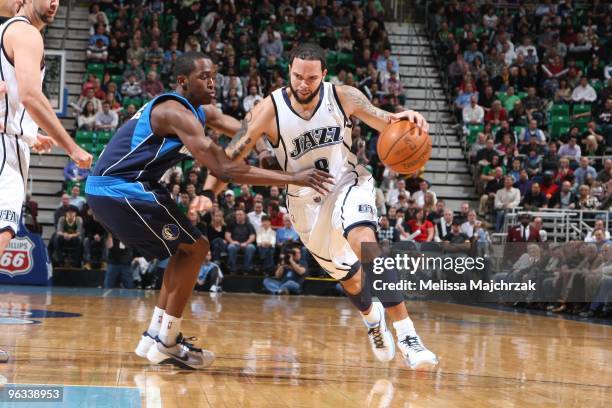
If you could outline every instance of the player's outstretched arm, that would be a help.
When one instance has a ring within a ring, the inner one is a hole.
[[[212,140],[204,135],[204,129],[191,112],[178,102],[174,101],[168,101],[157,105],[153,110],[151,117],[152,125],[155,132],[159,134],[176,134],[195,158],[209,169],[212,174],[224,182],[234,182],[258,185],[277,185],[292,184],[310,187],[324,194],[330,191],[328,185],[333,183],[333,178],[327,173],[313,169],[297,173],[287,173],[262,169],[247,165],[241,161],[231,161],[220,146],[216,145]]]
[[[207,120],[206,125],[227,135],[233,135],[232,141],[225,150],[228,157],[233,161],[241,161],[254,149],[257,151],[265,151],[265,142],[262,136],[268,130],[267,125],[274,120],[274,113],[271,105],[271,101],[266,99],[261,103],[255,106],[252,111],[248,112],[244,119],[240,122],[234,118],[224,114],[215,107],[209,105],[205,106]],[[225,188],[226,184],[214,177],[209,176],[206,181],[204,188],[218,194]]]
[[[343,108],[349,117],[354,116],[366,123],[369,126],[379,131],[383,131],[388,125],[396,121],[406,119],[414,122],[425,131],[429,131],[429,125],[423,116],[416,111],[408,110],[398,113],[390,113],[374,106],[360,90],[354,87],[346,85],[336,86],[337,93]]]
[[[53,140],[57,142],[80,167],[87,168],[91,167],[92,156],[77,145],[64,129],[43,92],[40,83],[40,66],[43,56],[43,41],[39,32],[31,25],[16,21],[5,33],[5,45],[7,50],[13,57],[18,88],[22,103],[32,118]]]

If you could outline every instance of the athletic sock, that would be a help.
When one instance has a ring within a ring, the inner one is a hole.
[[[153,337],[157,336],[159,334],[161,326],[164,313],[164,310],[156,306],[154,309],[150,324],[147,330],[148,334]]]
[[[397,334],[398,339],[402,340],[407,336],[416,336],[416,332],[412,321],[409,316],[404,319],[399,321],[394,322],[393,325],[396,331],[396,336]]]
[[[373,327],[379,324],[381,320],[382,316],[380,316],[380,312],[378,308],[372,303],[372,306],[367,314],[363,312],[361,312],[362,315],[366,323],[367,323],[369,327]]]
[[[180,331],[180,326],[182,318],[178,317],[171,316],[164,312],[160,331],[158,336],[161,341],[167,346],[171,346],[176,344],[176,340]]]

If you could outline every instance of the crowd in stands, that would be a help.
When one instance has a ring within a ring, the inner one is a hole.
[[[612,7],[608,2],[552,1],[510,3],[504,7],[489,1],[480,2],[430,1],[427,16],[428,34],[434,46],[434,55],[444,73],[447,92],[458,121],[467,159],[471,164],[476,189],[481,197],[477,212],[480,219],[490,221],[496,232],[506,231],[510,213],[519,208],[534,212],[548,208],[590,211],[604,219],[612,209],[612,53]],[[598,270],[598,278],[590,284],[592,290],[609,287],[609,227],[596,220],[588,237],[596,235],[602,237],[600,241],[572,248],[585,257],[566,266],[562,279],[566,284],[575,278],[568,270],[579,275]],[[538,217],[530,224],[526,217],[519,226],[508,225],[508,242],[546,242],[547,231],[542,226],[542,219]],[[549,260],[557,253],[537,247],[530,259]],[[536,305],[556,311],[567,310],[563,302],[559,305],[541,304]],[[517,263],[513,268],[515,278],[530,268]],[[576,266],[588,259],[596,263],[583,270]],[[569,284],[576,290],[584,290],[583,286]],[[571,311],[588,313],[577,306]],[[559,284],[561,278],[556,273],[555,284]]]

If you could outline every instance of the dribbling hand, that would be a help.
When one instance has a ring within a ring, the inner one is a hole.
[[[35,153],[48,153],[51,151],[52,147],[58,144],[50,137],[39,133],[36,137],[36,142],[31,146],[31,150]]]
[[[408,110],[397,113],[391,114],[391,118],[392,122],[406,119],[414,123],[422,129],[423,131],[428,132],[429,130],[429,125],[425,118],[418,112],[411,110]]]
[[[315,190],[319,193],[325,195],[331,191],[331,187],[329,186],[334,184],[334,177],[327,172],[312,168],[294,174],[294,180],[291,184],[309,187]]]

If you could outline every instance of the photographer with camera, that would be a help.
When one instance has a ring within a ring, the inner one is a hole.
[[[276,269],[274,278],[265,278],[263,284],[267,291],[273,294],[279,294],[283,295],[292,294],[300,294],[302,289],[303,280],[307,271],[307,266],[306,262],[302,261],[302,255],[299,247],[293,246],[288,246],[283,250],[279,258],[279,264]]]

